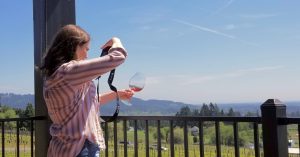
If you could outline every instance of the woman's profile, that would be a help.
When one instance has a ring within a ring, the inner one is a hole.
[[[98,112],[100,106],[109,102],[115,99],[116,93],[110,92],[103,94],[98,97],[93,80],[99,76],[106,73],[120,65],[126,60],[127,53],[119,38],[114,37],[108,40],[101,48],[111,47],[107,55],[100,57],[91,59],[87,59],[88,52],[90,44],[90,37],[88,33],[77,25],[70,24],[63,27],[58,31],[46,53],[43,60],[43,64],[41,68],[44,76],[44,81],[43,94],[47,107],[49,116],[53,123],[50,127],[51,140],[48,149],[48,157],[95,157],[99,156],[100,150],[105,149],[105,145]],[[129,99],[133,96],[133,92],[128,89],[117,91],[121,99]]]

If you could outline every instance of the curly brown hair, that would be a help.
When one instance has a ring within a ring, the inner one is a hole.
[[[55,36],[53,41],[51,45],[47,51],[43,59],[43,64],[40,69],[42,70],[43,74],[47,77],[51,76],[61,65],[70,61],[74,59],[74,57],[76,50],[77,46],[81,46],[89,42],[90,40],[90,35],[84,30],[78,26],[77,25],[69,24],[70,25],[66,25],[59,30]]]

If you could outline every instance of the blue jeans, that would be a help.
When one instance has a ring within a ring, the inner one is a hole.
[[[79,157],[100,157],[100,149],[98,145],[91,142],[87,140],[86,140],[82,149],[78,155],[76,156]]]

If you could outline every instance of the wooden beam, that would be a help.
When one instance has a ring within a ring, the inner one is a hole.
[[[34,30],[34,78],[35,100],[35,116],[44,116],[48,117],[48,114],[44,99],[43,98],[43,81],[42,76],[40,72],[37,67],[41,66],[42,58],[44,54],[46,49],[50,44],[54,35],[58,30],[58,29],[67,24],[76,24],[75,5],[75,0],[33,0],[33,8]],[[49,130],[50,120],[45,121],[36,121],[35,126],[35,156],[42,157],[47,155],[48,144],[50,139]]]

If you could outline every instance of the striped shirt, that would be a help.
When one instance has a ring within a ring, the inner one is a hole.
[[[98,114],[100,104],[97,99],[96,88],[92,80],[98,77],[98,76],[108,72],[124,62],[127,55],[126,51],[122,48],[111,48],[106,56],[92,59],[79,61],[73,60],[60,66],[51,76],[45,79],[43,92],[49,115],[53,123],[50,127],[50,133],[52,137],[48,149],[48,157],[75,157],[81,150],[86,139],[100,146],[100,149],[105,149],[105,144]]]

